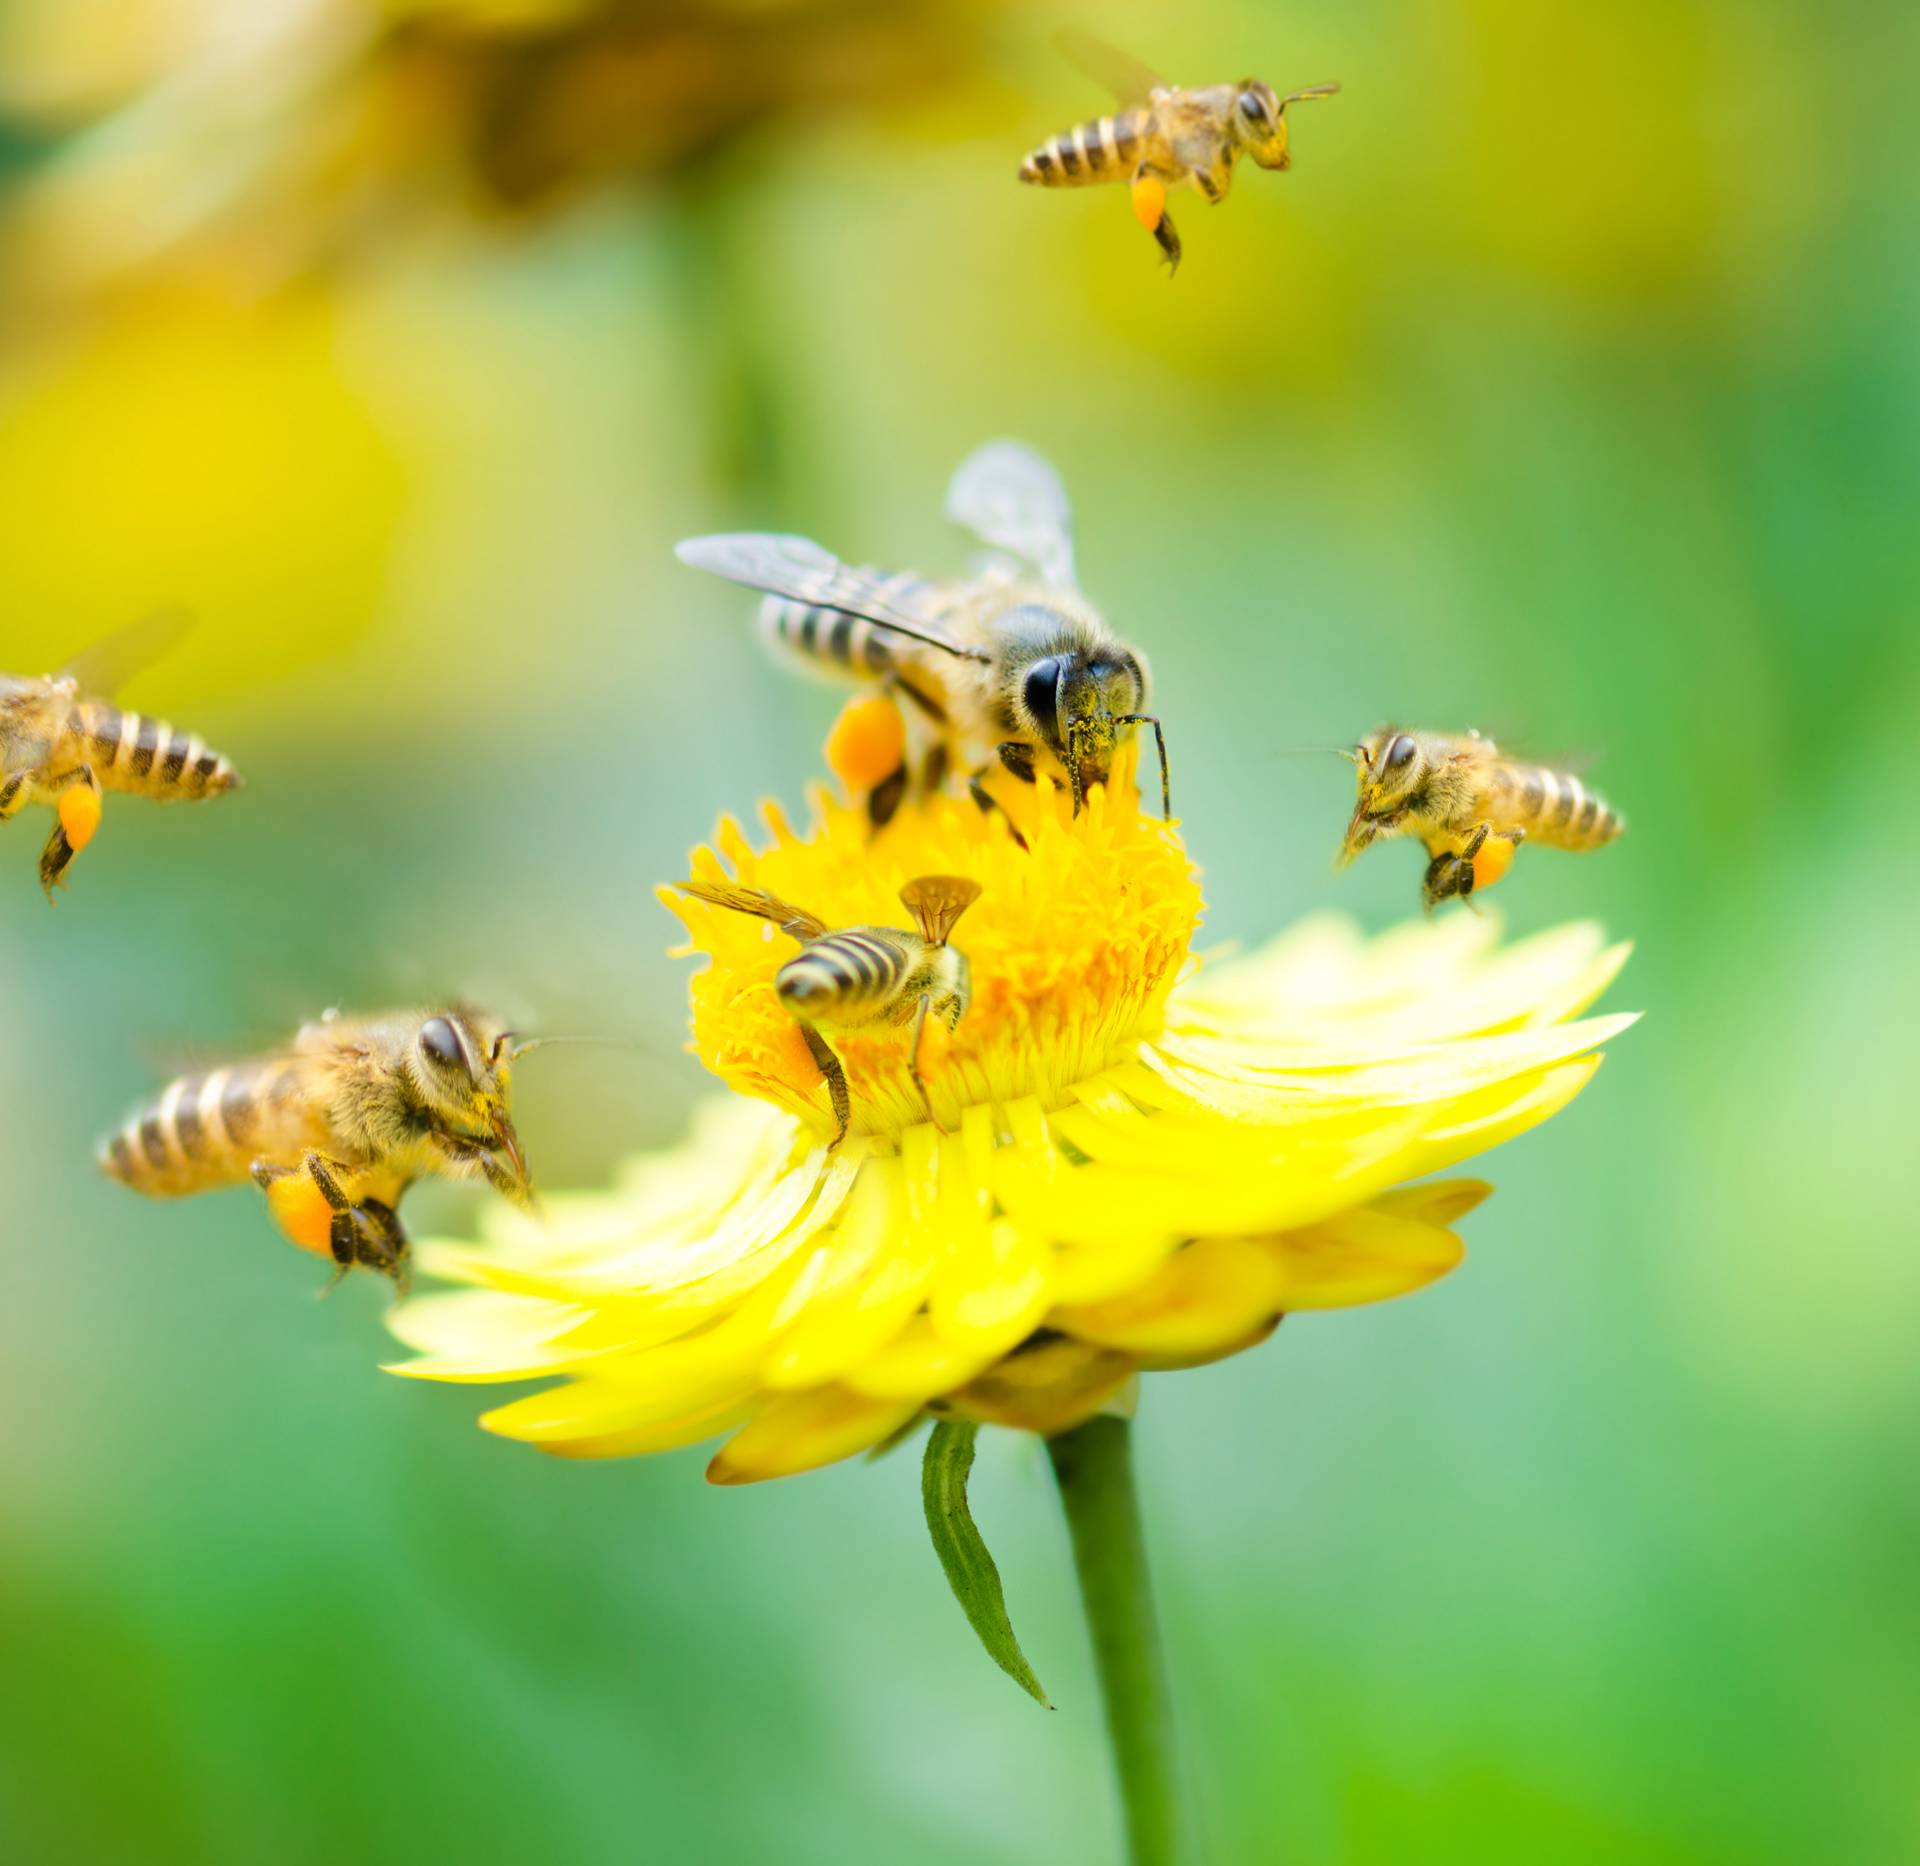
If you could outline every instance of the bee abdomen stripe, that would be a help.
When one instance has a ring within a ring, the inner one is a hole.
[[[106,1149],[103,1164],[111,1175],[122,1182],[131,1184],[139,1173],[139,1167],[128,1134],[124,1131],[113,1136]]]
[[[200,1099],[205,1087],[204,1079],[194,1079],[178,1086],[179,1092],[173,1104],[172,1115],[173,1136],[179,1153],[189,1160],[199,1157],[204,1137],[204,1130]]]
[[[1548,774],[1540,768],[1534,767],[1527,770],[1522,781],[1522,794],[1525,807],[1530,816],[1538,818],[1544,810]]]
[[[119,755],[127,718],[116,708],[105,705],[90,705],[81,714],[82,733],[91,744],[96,771],[110,771]]]
[[[190,758],[198,756],[203,747],[191,736],[170,728],[170,739],[161,767],[160,775],[163,782],[177,785]]]
[[[163,1128],[160,1111],[156,1108],[148,1111],[141,1119],[137,1129],[138,1140],[147,1160],[155,1171],[165,1173],[172,1164],[172,1156]]]
[[[133,750],[129,767],[133,775],[144,778],[150,773],[159,744],[163,723],[150,717],[134,716],[139,722],[133,742]]]
[[[1571,825],[1584,793],[1578,779],[1566,774],[1556,779],[1561,793],[1557,821],[1562,828]]]
[[[231,1143],[237,1147],[245,1147],[247,1136],[256,1124],[257,1109],[252,1078],[236,1072],[223,1086],[219,1106],[221,1123]]]
[[[1582,833],[1590,831],[1594,826],[1601,807],[1598,798],[1588,794],[1580,813],[1577,826]]]

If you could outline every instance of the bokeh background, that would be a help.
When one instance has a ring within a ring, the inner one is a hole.
[[[1912,741],[1920,703],[1920,232],[1910,116],[1920,17],[1900,5],[1644,0],[1550,9],[1504,0],[1032,8],[935,0],[469,0],[17,0],[0,7],[0,666],[35,673],[143,609],[186,602],[203,618],[192,644],[130,691],[228,750],[252,786],[201,811],[117,803],[55,912],[33,884],[42,815],[0,832],[0,1854],[28,1862],[1080,1862],[1114,1858],[1118,1832],[1062,1531],[1036,1446],[989,1434],[974,1494],[1054,1715],[1022,1699],[976,1650],[924,1541],[913,1455],[735,1493],[703,1487],[700,1454],[573,1468],[474,1432],[475,1394],[390,1380],[372,1279],[314,1303],[322,1268],[277,1241],[250,1195],[150,1207],[93,1175],[90,1145],[173,1059],[268,1041],[314,1010],[466,988],[546,1028],[631,1035],[637,1052],[557,1051],[523,1072],[522,1131],[547,1184],[588,1183],[680,1128],[703,1083],[679,1046],[684,982],[652,893],[721,811],[801,794],[835,700],[761,662],[743,598],[677,568],[675,537],[739,524],[809,531],[857,558],[957,566],[939,503],[950,466],[984,437],[1021,434],[1058,461],[1076,497],[1087,585],[1152,657],[1213,939],[1243,942],[1330,905],[1382,927],[1412,908],[1420,857],[1393,847],[1333,876],[1349,769],[1289,749],[1346,740],[1389,714],[1576,754],[1633,828],[1593,860],[1527,854],[1497,901],[1516,930],[1593,914],[1640,945],[1612,1005],[1648,1010],[1572,1114],[1497,1156],[1462,1271],[1403,1304],[1294,1321],[1257,1354],[1147,1387],[1141,1458],[1191,1770],[1215,1862],[1859,1862],[1920,1857],[1920,1252],[1914,1216]],[[1043,195],[1012,180],[1025,148],[1102,104],[1047,40],[1073,17],[1187,80],[1344,81],[1339,99],[1297,112],[1294,170],[1179,209],[1187,265],[1170,285],[1119,191]],[[464,1223],[473,1193],[422,1189],[415,1228]]]

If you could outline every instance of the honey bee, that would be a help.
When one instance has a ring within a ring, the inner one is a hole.
[[[952,1032],[970,1005],[971,977],[966,955],[947,943],[953,927],[980,894],[979,884],[961,877],[927,876],[908,882],[899,895],[919,930],[864,925],[834,931],[815,916],[768,893],[727,884],[689,881],[676,884],[681,890],[711,904],[768,919],[801,944],[801,951],[775,975],[775,992],[794,1019],[826,1083],[838,1130],[829,1146],[838,1147],[851,1125],[851,1099],[844,1068],[821,1032],[913,1023],[908,1068],[930,1122],[938,1123],[920,1066],[921,1043],[928,1014],[939,1017]]]
[[[1445,899],[1468,897],[1502,879],[1523,840],[1577,852],[1598,848],[1623,833],[1623,819],[1575,776],[1502,756],[1492,741],[1472,732],[1464,736],[1408,731],[1382,726],[1346,755],[1356,766],[1359,796],[1338,857],[1342,866],[1377,839],[1411,834],[1423,842],[1431,858],[1422,885],[1422,903],[1430,911]]]
[[[1054,469],[1021,444],[1002,441],[985,445],[961,464],[949,486],[947,515],[979,536],[993,551],[974,579],[952,583],[846,565],[811,539],[777,534],[725,534],[683,540],[676,552],[684,563],[771,594],[759,611],[762,636],[807,667],[886,686],[935,729],[936,745],[920,771],[922,788],[935,789],[955,762],[970,772],[969,790],[984,810],[1000,807],[982,783],[997,763],[1028,784],[1042,771],[1072,793],[1076,814],[1091,787],[1108,783],[1118,746],[1133,726],[1151,726],[1159,753],[1163,814],[1172,816],[1164,737],[1159,720],[1147,711],[1148,675],[1144,658],[1114,635],[1077,589],[1067,495]],[[910,785],[906,763],[869,793],[868,809],[877,828],[890,819]]]
[[[1058,134],[1026,156],[1018,172],[1021,181],[1048,187],[1081,187],[1126,179],[1136,216],[1160,246],[1171,272],[1178,269],[1183,247],[1165,205],[1169,191],[1185,184],[1215,206],[1227,197],[1236,160],[1244,154],[1264,169],[1283,170],[1291,166],[1286,108],[1291,104],[1335,95],[1339,84],[1320,84],[1282,95],[1258,79],[1202,88],[1174,86],[1121,52],[1080,33],[1062,32],[1056,42],[1084,71],[1113,90],[1125,108]]]
[[[286,1050],[174,1082],[99,1149],[99,1164],[110,1177],[149,1196],[178,1197],[253,1181],[264,1190],[273,1216],[291,1241],[348,1269],[363,1264],[405,1286],[408,1243],[395,1209],[407,1186],[426,1176],[484,1180],[517,1204],[530,1201],[532,1182],[510,1113],[512,1065],[538,1042],[518,1040],[485,1012],[459,1004],[442,1010],[350,1019],[333,1012],[301,1028]]]
[[[34,802],[53,806],[59,818],[39,858],[39,876],[50,902],[76,855],[93,839],[101,820],[103,791],[125,792],[164,802],[202,799],[231,791],[238,781],[231,764],[198,738],[151,717],[118,709],[105,696],[174,646],[190,627],[190,620],[170,611],[131,625],[104,639],[57,674],[36,678],[0,675],[0,825]]]

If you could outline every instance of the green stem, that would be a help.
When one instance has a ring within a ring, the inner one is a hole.
[[[1181,1814],[1171,1701],[1149,1577],[1131,1462],[1130,1426],[1126,1420],[1102,1416],[1048,1442],[1071,1538],[1124,1809],[1132,1866],[1174,1866],[1187,1856],[1185,1825]]]

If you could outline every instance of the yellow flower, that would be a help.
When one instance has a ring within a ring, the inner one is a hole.
[[[831,1036],[853,1088],[853,1131],[838,1149],[819,1071],[771,982],[795,944],[764,921],[663,892],[709,964],[692,980],[694,1049],[740,1096],[706,1107],[682,1148],[631,1164],[613,1191],[552,1198],[544,1221],[490,1211],[486,1245],[425,1245],[422,1267],[469,1289],[421,1296],[395,1313],[394,1329],[420,1356],[395,1371],[444,1381],[560,1380],[484,1415],[485,1428],[567,1457],[609,1457],[665,1449],[731,1432],[708,1476],[732,1484],[809,1469],[878,1444],[928,1410],[1054,1434],[1129,1400],[1137,1373],[1198,1365],[1258,1343],[1285,1313],[1374,1302],[1424,1286],[1462,1257],[1451,1225],[1490,1190],[1477,1179],[1414,1183],[1547,1119],[1580,1091],[1626,1017],[1579,1018],[1626,957],[1585,924],[1502,947],[1492,921],[1464,911],[1367,940],[1340,919],[1313,919],[1254,954],[1199,965],[1191,950],[1203,902],[1177,831],[1141,814],[1129,783],[1072,816],[1065,796],[1031,792],[1016,804],[1030,850],[966,801],[910,805],[876,838],[859,812],[823,799],[805,837],[769,807],[766,849],[726,822],[694,872],[773,892],[833,925],[904,923],[897,890],[923,872],[971,875],[984,891],[954,936],[971,961],[975,997],[952,1036],[930,1021],[924,1063],[938,1125],[928,1124],[907,1070],[907,1031],[890,1028]]]

